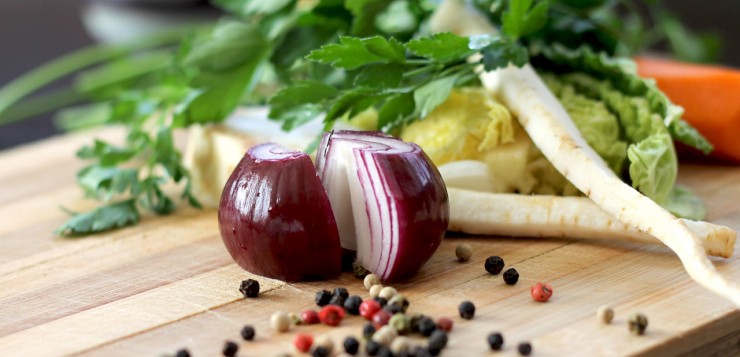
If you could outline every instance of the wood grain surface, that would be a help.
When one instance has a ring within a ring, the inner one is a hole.
[[[216,211],[184,208],[167,217],[146,216],[138,226],[86,238],[71,239],[56,237],[52,232],[67,218],[60,205],[79,211],[93,206],[75,185],[74,174],[82,164],[74,158],[75,149],[92,138],[89,133],[52,138],[43,142],[0,153],[0,356],[157,356],[174,354],[179,348],[187,348],[193,356],[219,356],[225,340],[239,342],[239,356],[271,356],[283,352],[298,356],[291,344],[296,331],[330,335],[338,345],[346,335],[360,336],[364,319],[348,316],[337,329],[324,326],[297,326],[284,335],[272,332],[268,317],[277,310],[295,312],[314,307],[313,298],[317,290],[344,286],[353,294],[368,296],[361,282],[347,273],[332,281],[289,284],[251,275],[233,264],[217,232]],[[729,303],[712,295],[690,280],[676,256],[663,246],[557,239],[512,239],[489,237],[450,236],[414,279],[394,286],[412,301],[410,310],[437,317],[450,316],[456,322],[443,356],[517,355],[516,346],[521,340],[533,343],[533,356],[740,355],[740,312]],[[707,202],[708,220],[740,231],[740,167],[682,165],[679,181],[695,190]],[[488,255],[499,255],[520,272],[521,279],[515,286],[506,286],[501,277],[487,274],[482,265]],[[650,318],[646,336],[629,335],[626,324],[628,314],[640,311]],[[549,303],[533,303],[528,288],[536,281],[550,282],[555,290]],[[727,259],[713,259],[718,270],[737,283],[740,279],[740,260],[737,256]],[[237,288],[245,278],[259,279],[263,290],[257,299],[243,299]],[[466,322],[457,317],[457,305],[463,300],[472,300],[478,308],[475,319]],[[596,308],[607,303],[616,310],[616,318],[610,325],[600,325],[595,316]],[[487,333],[501,331],[505,340],[503,352],[490,353],[485,342]],[[458,263],[454,255],[455,245],[464,242],[473,246],[474,255],[470,262]],[[254,342],[242,342],[238,334],[243,324],[254,324],[258,335]],[[96,135],[115,139],[119,133],[107,130]]]

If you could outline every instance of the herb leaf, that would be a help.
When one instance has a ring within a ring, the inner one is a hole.
[[[306,58],[319,63],[330,65],[337,68],[351,69],[355,69],[368,64],[379,63],[399,62],[405,59],[404,47],[396,40],[392,39],[389,40],[379,36],[362,39],[354,37],[342,36],[338,44],[326,45],[317,50],[312,51]]]
[[[435,62],[442,63],[446,63],[458,61],[465,58],[477,52],[469,47],[469,38],[463,37],[450,33],[440,33],[430,37],[416,39],[408,42],[406,46],[410,52],[418,56],[427,58]]]
[[[418,88],[414,93],[414,102],[420,117],[426,117],[435,108],[446,100],[453,88],[458,78],[457,76],[453,75],[434,80]]]
[[[337,94],[338,92],[335,88],[317,81],[299,81],[293,85],[282,90],[269,100],[270,110],[269,117],[283,122],[282,129],[289,130],[306,122],[318,116],[321,111],[321,107],[316,104]]]
[[[127,200],[106,205],[84,213],[76,213],[63,225],[55,232],[64,235],[75,235],[95,233],[122,227],[129,225],[138,223],[140,216],[134,199]]]

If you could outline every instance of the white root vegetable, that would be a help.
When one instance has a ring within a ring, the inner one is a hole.
[[[641,243],[660,244],[661,242],[654,237],[617,220],[612,216],[601,209],[590,199],[583,197],[568,197],[544,195],[529,195],[481,192],[447,186],[450,203],[450,222],[448,230],[474,234],[520,237],[559,237],[591,239],[633,241]],[[733,254],[736,237],[736,232],[730,228],[701,221],[682,220],[701,241],[707,254],[728,258]]]
[[[529,64],[521,68],[511,67],[494,72],[485,72],[480,75],[485,87],[497,93],[510,110],[516,115],[520,123],[543,154],[567,179],[605,211],[624,223],[659,239],[677,254],[688,274],[700,285],[740,307],[740,288],[719,274],[704,253],[701,241],[682,220],[675,217],[656,203],[626,184],[610,170],[601,158],[587,145],[569,116]]]

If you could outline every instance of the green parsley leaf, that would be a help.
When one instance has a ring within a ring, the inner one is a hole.
[[[134,195],[139,193],[138,170],[134,169],[123,169],[116,167],[107,167],[95,165],[91,165],[79,171],[77,178],[79,184],[90,196],[101,199],[108,200],[115,194],[119,194],[123,193],[129,188]]]
[[[76,213],[55,232],[59,234],[71,236],[78,235],[83,235],[105,231],[138,223],[140,216],[134,199],[130,199],[123,201],[109,204],[85,213]]]
[[[529,62],[529,55],[527,49],[516,43],[500,39],[497,40],[492,42],[482,50],[483,55],[482,62],[486,71],[489,71],[505,67],[510,63],[520,67]]]
[[[434,80],[422,86],[415,90],[413,95],[416,108],[421,118],[425,117],[435,109],[439,105],[443,103],[447,99],[455,84],[458,78],[456,75],[452,75]]]
[[[548,9],[548,1],[542,1],[532,7],[534,0],[511,0],[509,4],[508,10],[504,12],[502,18],[503,28],[503,32],[512,38],[517,39],[535,32],[545,25],[547,21]]]
[[[404,47],[397,40],[391,39],[389,40],[379,36],[362,39],[354,37],[342,36],[338,44],[323,45],[320,49],[312,51],[306,58],[316,62],[330,65],[337,68],[342,68],[351,70],[372,63],[380,63],[399,62],[405,59]]]
[[[322,108],[318,103],[336,95],[339,92],[333,87],[317,81],[308,80],[297,82],[293,85],[285,88],[279,92],[269,100],[270,109],[269,118],[281,121],[283,129],[287,131],[306,122],[317,117],[321,113]]]
[[[426,37],[417,39],[410,41],[406,44],[406,48],[412,53],[418,56],[427,58],[435,62],[442,63],[447,63],[460,61],[477,52],[469,47],[469,38],[458,36],[451,33],[440,33],[430,37]]]
[[[384,131],[388,132],[392,132],[406,122],[412,116],[415,111],[416,106],[413,92],[409,91],[394,95],[388,98],[380,108],[378,112],[378,127]]]
[[[403,78],[404,70],[405,69],[403,65],[398,63],[391,63],[387,64],[371,64],[363,67],[354,79],[354,85],[359,86],[377,88],[394,88],[398,86]]]

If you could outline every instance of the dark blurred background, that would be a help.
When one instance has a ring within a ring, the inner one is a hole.
[[[218,17],[217,11],[209,7],[205,0],[149,0],[144,6],[140,1],[124,0],[85,1],[81,0],[0,0],[0,87],[18,76],[58,56],[101,40],[121,40],[121,36],[126,37],[135,36],[137,33],[122,33],[110,30],[119,18],[135,18],[145,20],[136,28],[141,31],[148,30],[153,23],[170,23],[174,21],[190,21]],[[666,2],[671,10],[679,14],[682,20],[691,28],[698,31],[715,31],[724,38],[720,63],[740,68],[740,20],[740,0],[671,0]],[[45,114],[0,128],[0,150],[46,137],[57,133],[52,122],[53,114]]]

